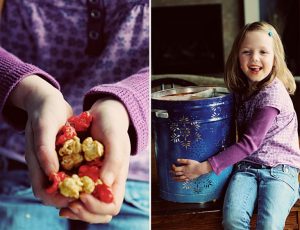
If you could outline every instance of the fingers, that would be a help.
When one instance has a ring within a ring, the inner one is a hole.
[[[92,195],[86,194],[82,194],[80,197],[81,202],[83,203],[85,207],[89,212],[96,213],[103,215],[110,215],[114,216],[118,214],[120,210],[119,207],[119,201],[114,199],[115,200],[111,203],[105,203],[98,200],[94,197]]]
[[[112,189],[114,195],[114,199],[112,203],[105,203],[100,201],[93,196],[89,194],[80,194],[80,201],[75,201],[69,204],[68,208],[61,209],[60,215],[72,219],[79,219],[87,222],[94,223],[107,223],[111,221],[112,217],[118,215],[122,204],[125,191],[125,185],[126,179],[123,178],[119,176],[113,184]],[[121,173],[125,171],[124,167],[120,171]]]
[[[35,196],[39,199],[46,205],[51,205],[59,208],[60,207],[66,207],[69,201],[69,199],[65,198],[58,194],[56,195],[50,196],[45,192],[45,188],[42,186],[45,186],[45,182],[47,181],[47,178],[40,167],[38,159],[37,159],[33,149],[33,144],[32,131],[30,123],[28,123],[26,127],[26,133],[25,137],[26,141],[25,154],[26,161],[28,165],[28,168],[31,180],[33,191]]]
[[[41,167],[47,175],[51,174],[53,172],[57,172],[59,168],[59,164],[56,151],[55,150],[55,139],[58,132],[59,128],[57,124],[53,124],[53,119],[49,119],[45,116],[41,115],[41,119],[39,119],[32,124],[33,134],[33,140],[37,157]]]
[[[26,132],[25,139],[26,143],[25,148],[25,158],[28,165],[28,168],[32,184],[34,185],[36,182],[40,182],[43,181],[44,174],[43,176],[38,165],[38,161],[34,155],[33,145],[33,141],[32,134],[31,125],[28,124],[30,123],[27,123],[26,128]],[[33,191],[35,195],[37,198],[41,198],[40,189],[37,188],[37,186],[33,186]]]
[[[129,162],[129,150],[130,146],[124,147],[129,144],[123,144],[122,138],[116,138],[111,141],[106,150],[104,163],[100,172],[101,178],[105,184],[109,185],[111,182],[111,187],[114,198],[112,203],[105,203],[100,201],[93,196],[88,194],[81,194],[80,199],[85,208],[85,210],[95,214],[109,216],[114,216],[118,214],[121,208],[123,202],[125,191],[125,186],[128,172]],[[125,143],[129,142],[129,137],[124,139]],[[120,143],[114,143],[116,142],[122,142]],[[112,182],[108,180],[113,180]]]
[[[180,176],[173,177],[174,180],[178,182],[184,182],[189,181],[189,178],[184,175]]]
[[[190,160],[188,159],[177,159],[177,162],[181,164],[189,164]]]
[[[33,111],[30,115],[30,119],[32,123],[33,138],[34,148],[35,152],[41,167],[47,175],[58,171],[59,167],[59,164],[56,151],[55,150],[55,142],[56,136],[60,128],[65,124],[67,120],[72,114],[72,109],[70,105],[64,100],[62,96],[56,95],[45,100],[42,105],[37,107],[36,112]]]
[[[112,217],[111,215],[105,215],[93,213],[88,211],[83,204],[79,201],[75,201],[67,208],[62,208],[60,211],[59,215],[62,217],[63,217],[75,220],[81,220],[90,223],[95,223],[93,224],[100,223],[108,223],[111,221]]]
[[[60,216],[76,220],[80,220],[91,223],[107,223],[111,221],[112,217],[117,215],[119,213],[122,202],[122,199],[118,199],[118,195],[112,203],[105,203],[100,201],[91,195],[89,194],[80,194],[80,201],[75,201],[69,204],[68,208],[62,208],[60,211]],[[123,186],[115,186],[114,191],[122,188]]]
[[[181,164],[181,166],[177,166],[174,164],[172,164],[172,167],[171,171],[173,175],[172,177],[175,181],[180,182],[185,182],[191,179],[186,175],[186,171],[187,165],[191,164],[189,159],[177,159],[177,162]]]
[[[130,147],[130,141],[129,137],[127,133],[121,133],[114,129],[110,127],[107,128],[97,123],[92,125],[91,133],[92,137],[102,142],[104,145],[105,156],[102,168],[100,174],[101,174],[101,178],[106,185],[112,186],[117,177],[120,173],[121,169],[125,166],[124,176],[127,177],[128,169],[129,165]]]
[[[184,171],[184,167],[186,166],[177,166],[174,164],[172,164],[172,169],[174,173],[179,172],[183,172]]]

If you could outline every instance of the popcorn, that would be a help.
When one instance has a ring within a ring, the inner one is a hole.
[[[75,128],[70,125],[64,125],[59,131],[56,137],[56,146],[60,146],[61,145],[66,141],[73,138],[73,137],[77,135]]]
[[[59,150],[59,155],[61,156],[60,160],[61,159],[60,163],[64,169],[69,170],[73,169],[75,167],[79,166],[83,160],[83,157],[81,152],[81,148],[80,139],[76,136],[71,139],[66,141],[63,145]]]
[[[104,147],[101,143],[96,140],[94,140],[90,137],[89,137],[85,139],[82,144],[82,149],[84,153],[84,157],[86,161],[91,161],[101,157],[104,153]]]
[[[56,147],[58,150],[58,157],[62,171],[49,175],[49,181],[53,183],[45,190],[49,194],[53,194],[59,191],[63,196],[78,199],[81,192],[91,194],[102,202],[111,203],[113,200],[113,195],[111,189],[100,180],[100,169],[102,166],[102,160],[101,158],[104,154],[104,146],[98,141],[88,137],[81,144],[76,132],[80,132],[80,136],[88,136],[87,131],[88,133],[93,118],[89,112],[84,112],[78,116],[74,116],[68,119],[68,123],[61,128],[56,137]]]
[[[91,178],[87,176],[83,176],[82,178],[81,176],[81,181],[83,184],[82,190],[87,193],[91,194],[94,190],[95,188],[95,184]]]
[[[84,160],[82,155],[80,154],[71,154],[73,155],[69,155],[63,156],[61,161],[60,162],[60,163],[64,169],[68,170],[72,170],[74,167],[78,167],[81,163]]]
[[[74,174],[73,173],[72,177],[69,177],[63,180],[59,185],[60,193],[66,197],[68,197],[78,199],[80,194],[80,192],[85,192],[90,194],[94,191],[95,187],[95,183],[87,176],[81,177],[81,179],[78,175]]]
[[[62,146],[59,150],[59,155],[62,156],[74,154],[79,154],[81,152],[81,148],[80,139],[76,136],[73,137],[73,138],[64,142],[63,147]]]
[[[66,197],[68,197],[78,199],[79,197],[79,193],[80,191],[81,193],[83,184],[78,175],[73,174],[72,177],[69,177],[63,180],[59,185],[59,187],[60,193]]]

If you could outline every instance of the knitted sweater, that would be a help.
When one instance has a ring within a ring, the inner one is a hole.
[[[149,79],[148,64],[148,52],[149,48],[148,33],[148,1],[142,0],[133,1],[129,0],[72,1],[62,0],[11,0],[5,2],[1,20],[0,35],[1,46],[0,51],[0,105],[2,116],[0,122],[0,154],[24,162],[24,132],[18,132],[6,123],[11,123],[14,127],[22,130],[26,121],[26,113],[16,108],[8,106],[7,98],[20,80],[29,75],[34,74],[38,75],[60,89],[65,98],[72,106],[75,114],[79,114],[83,110],[88,110],[95,100],[104,96],[111,95],[119,99],[126,106],[131,122],[131,133],[132,153],[129,174],[129,179],[142,180],[148,180],[148,150]]]

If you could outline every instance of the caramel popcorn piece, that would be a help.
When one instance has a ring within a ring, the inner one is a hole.
[[[73,169],[75,167],[79,166],[83,160],[83,156],[79,153],[80,154],[75,154],[63,156],[61,161],[60,163],[64,169],[69,170]]]
[[[83,161],[83,157],[81,154],[81,148],[80,139],[76,136],[71,139],[66,141],[63,145],[59,150],[59,154],[61,157],[61,164],[64,169],[69,170],[73,169],[75,167],[79,166],[82,161]]]
[[[82,190],[83,183],[82,182],[78,175],[75,174],[71,176],[73,177],[69,177],[63,180],[59,185],[60,192],[63,196],[77,199],[79,198],[79,194]]]
[[[85,139],[82,144],[82,150],[84,153],[84,157],[86,161],[91,161],[101,157],[104,153],[104,147],[101,143],[96,140],[94,140],[90,137],[89,137]]]
[[[93,181],[90,177],[86,176],[84,176],[80,178],[82,183],[83,183],[83,187],[82,188],[83,192],[89,193],[90,194],[94,191],[95,187],[95,185]]]
[[[66,141],[63,145],[59,150],[59,155],[62,156],[74,154],[79,154],[81,152],[81,148],[80,139],[76,136],[71,139]]]

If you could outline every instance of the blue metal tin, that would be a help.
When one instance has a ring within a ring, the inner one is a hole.
[[[155,143],[156,164],[158,171],[160,196],[164,199],[175,202],[190,203],[196,203],[212,201],[218,199],[223,193],[228,179],[232,171],[232,167],[228,167],[218,175],[212,172],[187,182],[177,182],[173,180],[170,171],[172,164],[176,164],[177,158],[184,158],[196,160],[201,162],[206,160],[226,147],[235,142],[234,107],[233,95],[228,93],[226,89],[222,87],[187,87],[183,88],[177,88],[156,92],[152,94],[152,120]]]

